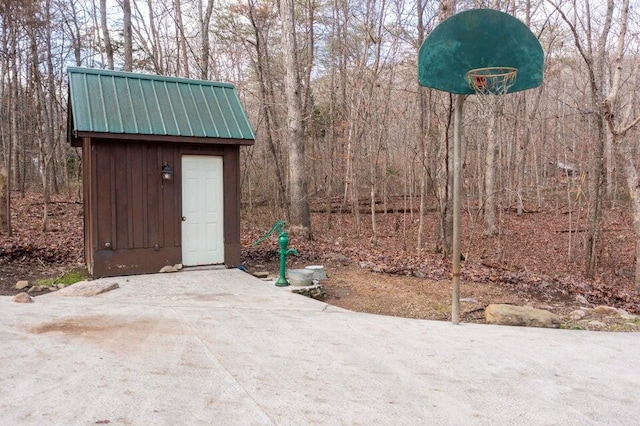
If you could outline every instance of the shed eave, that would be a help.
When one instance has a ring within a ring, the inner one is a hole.
[[[199,144],[220,145],[228,145],[251,146],[255,144],[255,139],[218,138],[165,135],[133,134],[79,131],[74,131],[75,139],[80,139],[86,137],[94,139],[134,140],[135,141],[166,142],[195,143]]]

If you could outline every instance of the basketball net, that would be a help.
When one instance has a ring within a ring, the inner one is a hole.
[[[488,67],[484,68],[473,69],[467,72],[467,80],[470,88],[473,89],[478,96],[476,97],[480,105],[481,112],[486,116],[493,114],[501,103],[501,97],[515,84],[517,75],[517,68],[507,67]]]

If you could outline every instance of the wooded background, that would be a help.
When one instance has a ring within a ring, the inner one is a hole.
[[[0,4],[0,137],[2,142],[0,184],[0,228],[11,234],[10,200],[37,188],[43,195],[42,228],[47,231],[49,194],[66,191],[70,197],[80,197],[81,154],[65,142],[67,117],[67,66],[97,67],[231,82],[235,84],[257,135],[256,145],[242,152],[242,195],[247,211],[266,203],[275,218],[287,217],[295,232],[311,238],[310,210],[352,213],[357,233],[362,221],[370,221],[375,245],[377,216],[389,211],[410,210],[417,215],[417,253],[427,250],[450,251],[452,95],[420,87],[417,82],[417,52],[424,39],[438,23],[457,12],[480,7],[499,9],[520,18],[537,35],[545,51],[545,78],[539,89],[508,95],[484,108],[473,95],[466,100],[463,142],[465,209],[483,217],[485,236],[500,233],[498,215],[507,208],[519,213],[550,206],[575,217],[585,228],[568,230],[585,252],[584,273],[588,278],[597,270],[602,244],[602,212],[610,208],[626,208],[634,218],[636,253],[640,253],[640,182],[638,178],[639,65],[640,27],[637,5],[629,1],[529,0],[492,1],[418,0],[246,0],[3,0]],[[425,247],[423,216],[429,210],[436,210],[440,216],[437,247]],[[640,263],[636,262],[636,285],[640,290]]]

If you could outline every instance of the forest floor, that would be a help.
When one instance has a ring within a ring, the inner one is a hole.
[[[461,321],[483,323],[484,309],[490,303],[505,303],[547,309],[563,317],[563,328],[617,331],[640,331],[640,320],[630,321],[610,312],[591,309],[602,305],[620,308],[632,314],[640,314],[640,294],[633,288],[634,238],[630,217],[625,208],[608,208],[604,222],[603,245],[598,273],[594,279],[585,279],[581,268],[584,255],[584,212],[574,211],[556,205],[532,208],[521,217],[509,209],[502,210],[499,221],[500,235],[493,237],[484,237],[475,213],[467,211],[463,219],[463,252],[461,294]],[[355,214],[321,212],[321,205],[314,205],[316,212],[312,214],[313,241],[301,241],[292,235],[290,246],[299,250],[300,256],[288,258],[288,268],[322,263],[327,271],[328,279],[322,282],[326,302],[349,310],[421,319],[450,320],[451,291],[450,262],[434,251],[437,213],[431,210],[425,217],[422,254],[417,251],[418,218],[416,214],[395,212],[376,213],[376,235],[374,239],[371,218],[365,205],[359,217],[359,233]],[[82,204],[67,194],[53,196],[49,211],[49,231],[42,232],[42,195],[29,193],[22,197],[14,193],[12,215],[13,237],[0,233],[0,295],[11,295],[20,292],[14,287],[18,280],[28,280],[31,285],[44,278],[56,278],[69,271],[83,267]],[[257,246],[251,246],[277,220],[266,207],[243,208],[242,217],[243,262],[250,271],[269,271],[272,276],[277,275],[278,249],[276,235]],[[580,308],[587,316],[571,319],[570,314]]]

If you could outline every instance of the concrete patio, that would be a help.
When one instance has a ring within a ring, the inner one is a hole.
[[[178,273],[111,278],[92,282],[119,283],[118,289],[92,297],[65,297],[62,292],[39,296],[33,304],[14,304],[9,297],[0,297],[0,413],[0,425],[87,425],[91,424],[156,425],[200,424],[207,425],[451,425],[474,424],[509,425],[552,424],[556,425],[637,424],[640,420],[640,404],[636,395],[640,387],[640,334],[538,329],[450,323],[387,317],[346,311],[278,288],[237,270],[185,270]]]

